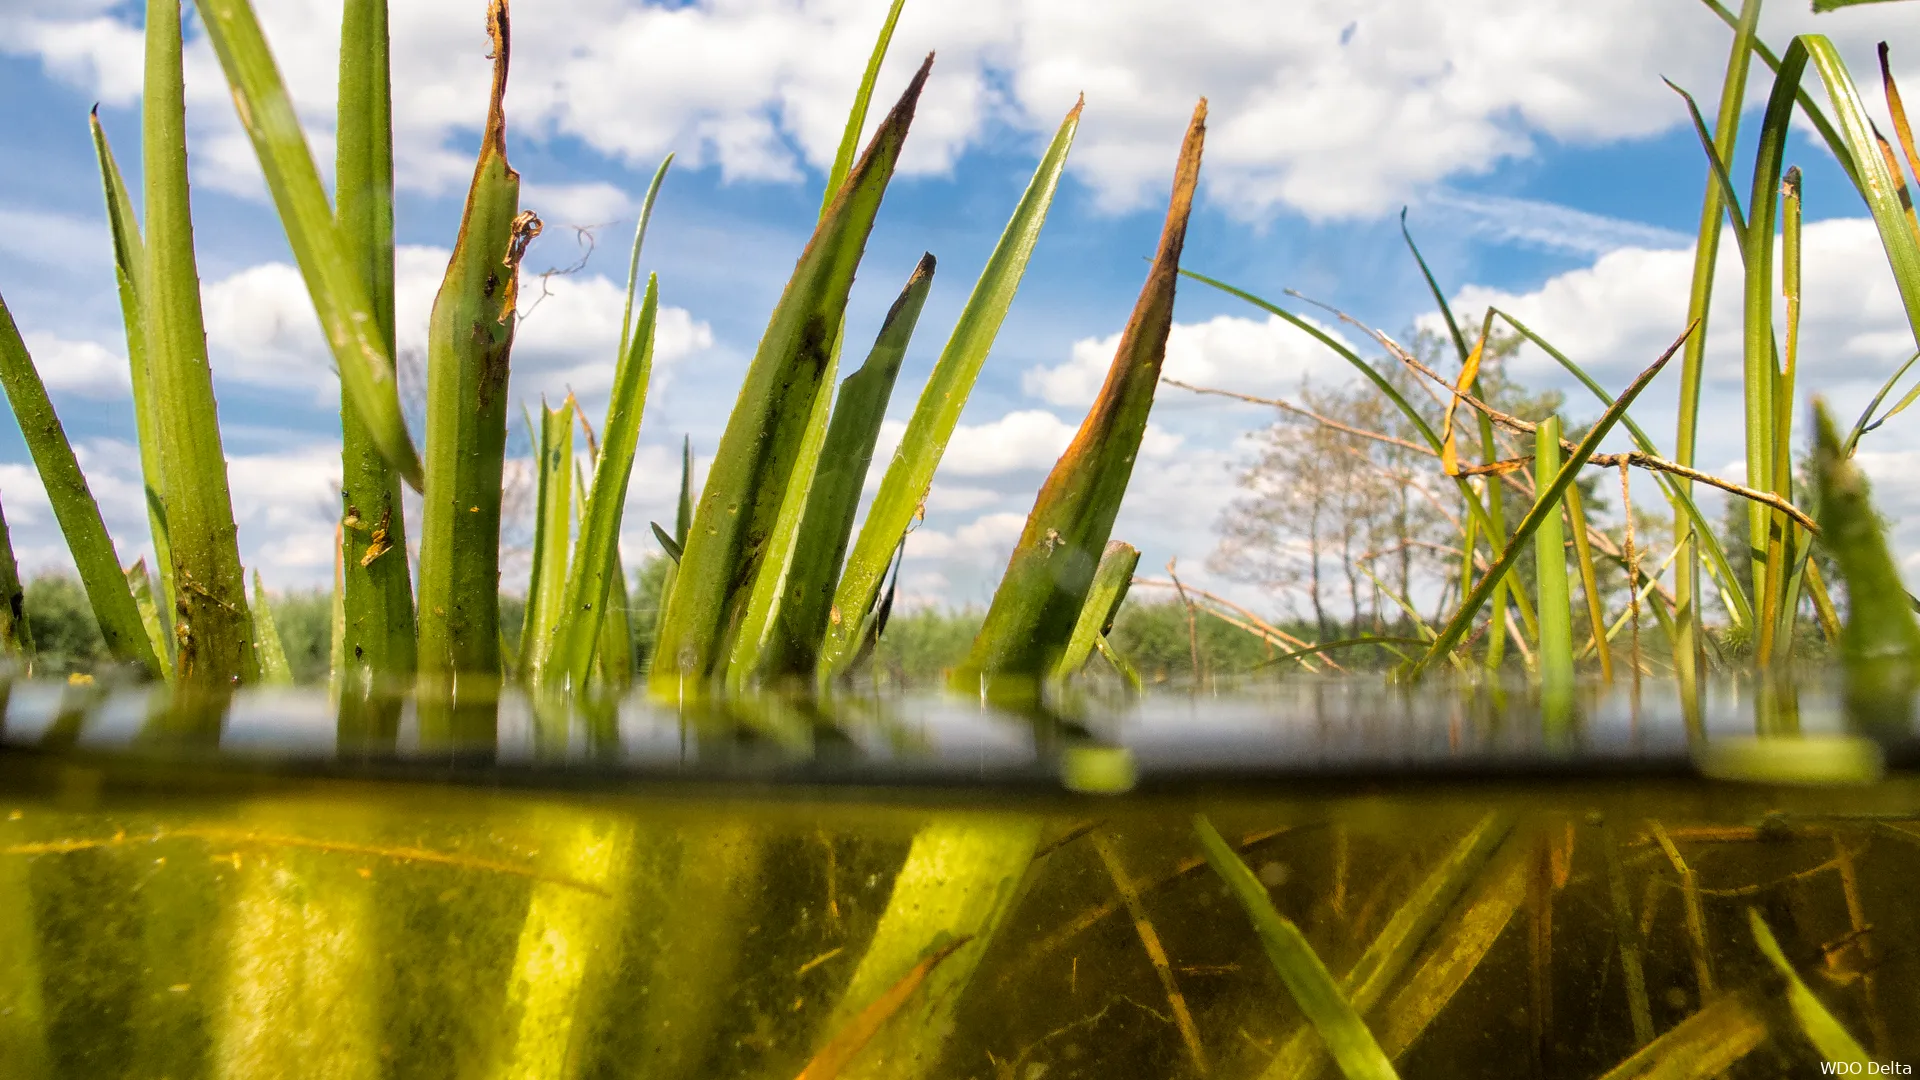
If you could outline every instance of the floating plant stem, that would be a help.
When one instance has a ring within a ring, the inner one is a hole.
[[[515,326],[519,261],[541,226],[537,217],[519,210],[519,176],[507,162],[503,105],[510,60],[510,26],[504,0],[493,0],[487,25],[494,44],[492,86],[480,153],[448,271],[434,302],[429,332],[425,475],[418,586],[419,667],[422,673],[439,680],[456,676],[493,677],[501,672],[499,616],[499,547],[509,359]]]

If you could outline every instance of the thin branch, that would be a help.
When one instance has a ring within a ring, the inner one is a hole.
[[[1199,394],[1219,396],[1277,408],[1300,416],[1332,429],[1363,438],[1407,449],[1429,457],[1437,456],[1430,448],[1392,436],[1346,424],[1281,399],[1268,399],[1226,390],[1202,387],[1163,377],[1161,383]]]
[[[1199,597],[1211,604],[1230,609],[1244,618],[1245,623],[1211,607],[1199,604],[1199,609],[1224,622],[1255,634],[1295,648],[1311,647],[1311,643],[1277,628],[1244,607],[1205,590],[1173,581],[1140,577],[1131,580],[1134,587],[1174,588]],[[1320,660],[1336,670],[1346,670],[1330,658],[1322,656]],[[1309,671],[1314,670],[1304,657],[1300,661]]]

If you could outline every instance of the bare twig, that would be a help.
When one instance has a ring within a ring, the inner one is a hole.
[[[1332,429],[1363,438],[1400,447],[1430,457],[1438,457],[1430,448],[1386,434],[1350,425],[1281,399],[1269,399],[1221,389],[1202,387],[1163,377],[1161,383],[1199,394],[1219,396],[1277,408],[1297,415]]]
[[[1159,588],[1181,589],[1185,593],[1200,597],[1212,605],[1231,610],[1242,618],[1236,619],[1213,607],[1202,605],[1198,608],[1215,618],[1261,637],[1295,648],[1307,648],[1313,644],[1277,628],[1244,607],[1208,591],[1172,581],[1140,577],[1135,577],[1131,585]],[[1324,654],[1318,660],[1337,670],[1346,670]],[[1306,656],[1301,661],[1310,671],[1314,669]]]
[[[1185,589],[1177,577],[1176,568],[1177,557],[1169,559],[1166,569],[1182,604],[1185,608],[1190,648],[1190,658],[1193,686],[1196,691],[1201,687],[1201,670],[1194,602],[1188,597]]]

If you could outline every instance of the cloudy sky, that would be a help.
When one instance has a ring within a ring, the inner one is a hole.
[[[941,266],[902,377],[894,415],[903,420],[1049,134],[1082,92],[1086,117],[1034,262],[944,463],[907,563],[906,590],[921,602],[984,603],[1038,486],[1091,400],[1152,253],[1180,131],[1198,95],[1212,101],[1210,135],[1186,265],[1275,298],[1293,287],[1399,335],[1429,315],[1425,291],[1397,236],[1403,206],[1439,276],[1467,310],[1498,302],[1617,387],[1681,329],[1704,166],[1682,104],[1661,76],[1715,100],[1730,33],[1698,0],[1194,0],[909,0],[878,94],[889,101],[928,49],[939,57],[853,294],[848,340],[864,344],[923,249]],[[524,285],[524,298],[547,294],[521,327],[513,392],[524,402],[576,392],[596,419],[604,410],[636,201],[662,154],[678,153],[655,215],[644,264],[662,277],[662,334],[627,521],[628,559],[650,550],[646,521],[670,514],[681,437],[710,455],[760,331],[817,213],[823,174],[887,0],[521,0],[508,107],[510,153],[547,228],[525,264],[535,272],[578,262],[585,234],[600,244],[581,272]],[[86,116],[96,101],[123,166],[137,173],[141,4],[111,0],[0,0],[0,291],[22,327],[128,562],[146,545],[123,342]],[[279,588],[330,580],[338,392],[326,353],[211,51],[190,23],[187,71],[196,220],[207,320],[244,558]],[[477,143],[489,69],[481,0],[393,0],[402,348],[420,348]],[[1788,158],[1806,169],[1808,218],[1803,385],[1828,393],[1847,417],[1914,347],[1866,212],[1820,145],[1798,136]],[[1164,389],[1117,533],[1202,583],[1217,521],[1262,411]],[[1348,378],[1344,365],[1300,333],[1229,299],[1183,284],[1167,374],[1269,396]],[[255,0],[323,164],[329,162],[339,0]],[[1920,44],[1911,5],[1890,3],[1814,18],[1803,0],[1773,0],[1762,34],[1777,46],[1807,29],[1832,35],[1882,116],[1872,47],[1892,37],[1897,73],[1920,88]],[[1737,261],[1724,247],[1700,465],[1740,475]],[[17,430],[0,424],[0,496],[26,569],[59,568],[67,559]],[[1862,454],[1908,552],[1920,552],[1920,421],[1903,416],[1871,437]],[[1643,426],[1671,441],[1675,379],[1666,374],[1635,410]],[[1563,383],[1549,362],[1527,356],[1518,373],[1541,386]],[[1570,393],[1575,420],[1598,411]]]

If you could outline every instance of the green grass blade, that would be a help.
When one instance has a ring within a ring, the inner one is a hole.
[[[33,653],[33,640],[24,610],[24,593],[8,527],[3,512],[0,512],[0,654],[26,663]]]
[[[1574,675],[1570,588],[1565,549],[1566,543],[1561,496],[1574,485],[1569,483],[1540,491],[1531,515],[1540,517],[1534,536],[1539,632],[1539,668],[1543,695],[1549,699],[1564,699],[1571,693]],[[1561,470],[1560,423],[1558,417],[1547,417],[1536,429],[1534,468],[1536,478],[1557,477]]]
[[[387,0],[348,0],[343,13],[336,134],[335,213],[341,256],[358,272],[375,320],[374,333],[383,349],[382,368],[392,377],[395,337],[393,146]],[[343,563],[345,649],[358,670],[385,675],[410,675],[416,663],[415,612],[400,478],[352,394],[344,394],[341,400]]]
[[[162,607],[173,610],[172,559],[167,534],[165,504],[161,485],[160,438],[140,300],[140,281],[147,257],[131,196],[98,118],[97,106],[90,115],[90,125],[102,180],[114,251],[116,278],[127,341],[134,412],[144,486],[144,495],[161,587]],[[157,646],[163,653],[169,648],[164,644]]]
[[[616,544],[612,560],[612,572],[600,626],[601,632],[594,653],[594,677],[609,691],[616,694],[623,693],[631,688],[635,666],[635,659],[630,610],[630,590],[625,567]]]
[[[544,686],[550,678],[550,666],[560,645],[558,637],[566,623],[568,556],[573,518],[575,470],[574,466],[575,404],[570,396],[558,410],[543,406],[537,448],[535,525],[531,557],[531,570],[526,611],[520,639],[521,671],[529,684]]]
[[[0,380],[71,553],[108,650],[116,660],[140,665],[153,678],[163,678],[164,670],[153,651],[100,512],[4,299],[0,299]]]
[[[1074,626],[1066,648],[1050,673],[1051,679],[1064,680],[1078,672],[1093,654],[1097,643],[1106,637],[1129,590],[1140,556],[1139,549],[1118,540],[1109,542],[1096,569],[1092,583]]]
[[[1206,859],[1247,913],[1266,952],[1300,1010],[1324,1042],[1330,1056],[1347,1080],[1394,1080],[1397,1076],[1392,1063],[1297,926],[1277,911],[1264,886],[1203,815],[1196,815],[1194,822]]]
[[[258,671],[214,396],[208,362],[189,199],[180,14],[176,0],[148,0],[145,89],[143,97],[143,144],[147,264],[141,278],[143,325],[157,415],[169,538],[174,563],[177,679],[183,684],[222,687],[255,679]],[[113,577],[122,590],[125,582],[116,564]]]
[[[282,641],[273,618],[268,599],[261,576],[257,570],[253,572],[253,591],[251,609],[260,660],[260,682],[266,685],[292,685],[294,680]]]
[[[800,546],[801,531],[826,442],[841,351],[841,338],[837,332],[831,352],[814,394],[813,404],[773,528],[761,553],[759,567],[731,635],[725,667],[725,682],[730,692],[742,692],[757,675],[774,636],[790,568]]]
[[[1861,414],[1843,442],[1844,456],[1851,457],[1861,437],[1866,433],[1876,429],[1893,416],[1910,407],[1915,400],[1920,400],[1920,386],[1916,386],[1901,398],[1899,402],[1876,420],[1874,416],[1880,405],[1900,380],[1915,363],[1920,361],[1920,350],[1911,356],[1886,380]]]
[[[1067,646],[1124,497],[1146,428],[1172,323],[1178,268],[1201,163],[1207,109],[1204,99],[1197,105],[1180,150],[1159,248],[1101,390],[1073,440],[1043,484],[968,658],[953,676],[955,685],[971,689],[970,683],[1009,680],[1009,689],[1025,690],[1055,667]]]
[[[1797,1021],[1823,1059],[1831,1063],[1845,1063],[1855,1067],[1864,1066],[1870,1058],[1865,1050],[1812,992],[1787,960],[1770,929],[1757,910],[1750,907],[1748,913],[1750,928],[1757,945],[1778,973],[1786,980],[1788,1002]]]
[[[1824,82],[1845,146],[1853,156],[1856,184],[1872,215],[1916,342],[1920,344],[1920,238],[1909,225],[1902,199],[1903,180],[1894,174],[1879,151],[1878,139],[1855,85],[1833,43],[1823,35],[1801,35],[1790,46],[1781,66],[1784,79],[1796,61],[1796,53],[1803,49]]]
[[[1699,544],[1709,561],[1710,568],[1731,599],[1730,617],[1736,625],[1751,626],[1753,615],[1746,588],[1736,578],[1715,530],[1691,497],[1687,485],[1664,473],[1655,473],[1654,477],[1677,508],[1676,518],[1683,513],[1692,530],[1692,542]],[[1616,400],[1576,363],[1557,348],[1509,313],[1495,308],[1500,317],[1574,376],[1608,409]],[[1620,422],[1628,431],[1638,450],[1654,456],[1662,456],[1658,445],[1624,412]]]
[[[1600,664],[1603,681],[1611,683],[1614,677],[1613,658],[1606,631],[1605,615],[1588,531],[1589,525],[1580,493],[1580,486],[1576,483],[1567,488],[1565,496],[1569,524],[1590,625],[1592,629],[1592,641]]]
[[[1694,97],[1687,91],[1670,80],[1664,80],[1670,88],[1682,97],[1686,105],[1698,141],[1709,164],[1711,177],[1718,186],[1720,199],[1725,209],[1729,222],[1738,234],[1744,235],[1748,227],[1726,163],[1709,129]]]
[[[936,260],[924,254],[884,321],[877,338],[862,367],[841,383],[780,600],[778,612],[758,669],[769,675],[812,676],[830,620],[864,615],[835,610],[832,603],[877,439],[901,364],[933,281]]]
[[[766,544],[744,611],[733,633],[726,670],[727,686],[739,691],[766,666],[779,664],[776,654],[782,651],[776,635],[792,560],[802,548],[802,533],[816,475],[828,436],[833,387],[841,356],[844,326],[835,329],[831,353],[813,401],[813,406],[771,537]],[[852,168],[879,71],[905,0],[895,0],[878,36],[852,106],[823,193],[820,215],[823,221]]]
[[[345,628],[343,536],[344,528],[336,526],[334,549],[334,571],[329,610],[329,657],[328,678],[329,692],[338,701],[344,690],[347,671],[345,660]]]
[[[1840,655],[1850,698],[1876,708],[1890,702],[1901,704],[1920,682],[1920,629],[1897,564],[1886,543],[1865,476],[1854,462],[1844,456],[1831,417],[1822,401],[1814,401],[1814,472],[1822,542],[1835,558],[1847,587],[1849,610],[1840,638]]]
[[[1486,529],[1468,528],[1464,547],[1462,595],[1470,590],[1473,566],[1473,539],[1476,534],[1486,537],[1489,555],[1496,555],[1506,538],[1505,507],[1497,487],[1490,485],[1485,508]],[[1445,321],[1462,367],[1469,363],[1471,351],[1443,291],[1411,234],[1404,207],[1401,214],[1401,231],[1405,242],[1420,269],[1429,291]],[[1503,583],[1496,588],[1491,609],[1491,624],[1488,630],[1488,667],[1497,669],[1506,644],[1506,606],[1507,584]],[[1475,409],[1475,415],[1485,464],[1491,464],[1500,457],[1491,419]],[[1477,373],[1469,387],[1476,397],[1486,399]],[[1462,484],[1461,493],[1470,503],[1479,501],[1469,487]],[[1482,332],[1483,340],[1491,327],[1490,314]]]
[[[126,578],[150,644],[162,668],[164,678],[171,683],[173,671],[166,648],[166,633],[154,595],[151,576],[144,557],[126,570]],[[6,552],[7,567],[0,567],[0,598],[7,597],[6,574],[11,566],[11,549]],[[17,585],[17,571],[12,571],[15,575],[12,579]],[[4,522],[0,520],[0,529],[4,529]]]
[[[866,67],[824,187],[821,212],[823,219],[853,167],[879,72],[889,48],[893,34],[906,0],[893,0]]]
[[[751,588],[766,544],[773,532],[841,322],[855,270],[890,179],[931,64],[930,56],[880,127],[806,247],[760,343],[709,472],[679,566],[657,650],[671,662],[651,665],[650,684],[657,693],[678,697],[689,683],[703,683],[725,655],[726,639]]]
[[[1694,462],[1714,274],[1720,245],[1724,198],[1720,185],[1710,176],[1705,188],[1697,229],[1686,319],[1697,329],[1687,343],[1681,365],[1675,455],[1676,462],[1691,467]],[[1755,33],[1762,0],[1743,0],[1737,20],[1714,0],[1703,0],[1727,19],[1734,31],[1724,75],[1713,140],[1714,158],[1721,162],[1729,161],[1734,151],[1752,56],[1758,43]],[[1699,560],[1693,545],[1714,533],[1712,529],[1682,528],[1682,551],[1676,576],[1677,635],[1673,639],[1674,664],[1684,698],[1696,695],[1703,644]],[[1675,489],[1690,496],[1691,481],[1675,479]]]
[[[630,254],[629,273],[622,319],[622,336],[616,356],[616,364],[628,354],[633,332],[634,300],[639,291],[639,265],[646,235],[654,205],[665,177],[674,159],[674,154],[670,153],[662,160],[650,182],[643,201]]]
[[[407,433],[399,401],[391,351],[380,336],[381,323],[369,293],[361,262],[352,258],[336,224],[296,114],[249,0],[197,0],[203,23],[231,87],[242,126],[247,130],[339,371],[344,399],[350,399],[372,442],[403,479],[417,488],[423,483],[422,463]],[[356,80],[368,93],[342,102],[343,109],[372,102],[377,77]],[[349,11],[348,29],[365,17],[368,36],[360,44],[372,46],[371,11]],[[361,56],[359,60],[384,67],[384,57]],[[504,4],[495,5],[498,21],[506,22]],[[359,131],[377,139],[378,133],[360,127]]]
[[[1521,551],[1550,512],[1557,512],[1559,498],[1630,405],[1698,328],[1690,325],[1659,359],[1636,378],[1597,421],[1541,494],[1533,507],[1517,526],[1505,550],[1459,607],[1428,651],[1408,672],[1410,679],[1418,679],[1436,658],[1447,655],[1463,637],[1474,616],[1494,590],[1494,585],[1510,571]]]
[[[627,601],[619,559],[619,535],[649,383],[654,350],[658,305],[658,278],[650,275],[630,346],[616,366],[601,450],[586,503],[586,512],[566,580],[562,625],[567,676],[576,692],[586,686],[609,603],[617,601],[623,609]]]
[[[858,628],[875,601],[895,551],[925,499],[940,460],[1024,275],[1059,183],[1079,122],[1082,107],[1077,104],[1063,120],[986,264],[923,391],[841,573],[831,606],[842,613],[842,622],[828,626],[820,651],[819,670],[828,677],[849,669],[859,645]]]
[[[1859,182],[1852,156],[1839,132],[1807,91],[1803,89],[1797,94],[1797,102],[1803,114],[1817,131],[1839,165],[1858,188]],[[1770,70],[1777,72],[1781,59],[1762,40],[1752,33],[1751,24],[1743,33],[1741,27],[1745,12],[1744,6],[1740,17],[1736,15],[1716,0],[1702,0],[1726,25],[1736,30],[1735,48],[1759,57]],[[1723,155],[1730,154],[1731,150],[1723,148]],[[1744,92],[1744,67],[1743,63],[1742,86]]]
[[[433,307],[429,330],[426,430],[427,455],[419,564],[418,606],[419,668],[424,674],[493,676],[500,672],[499,537],[510,351],[515,327],[519,261],[539,226],[538,219],[518,209],[519,177],[507,161],[503,104],[510,57],[510,29],[502,0],[495,0],[488,23],[494,42],[494,69],[486,129],[453,255]]]

